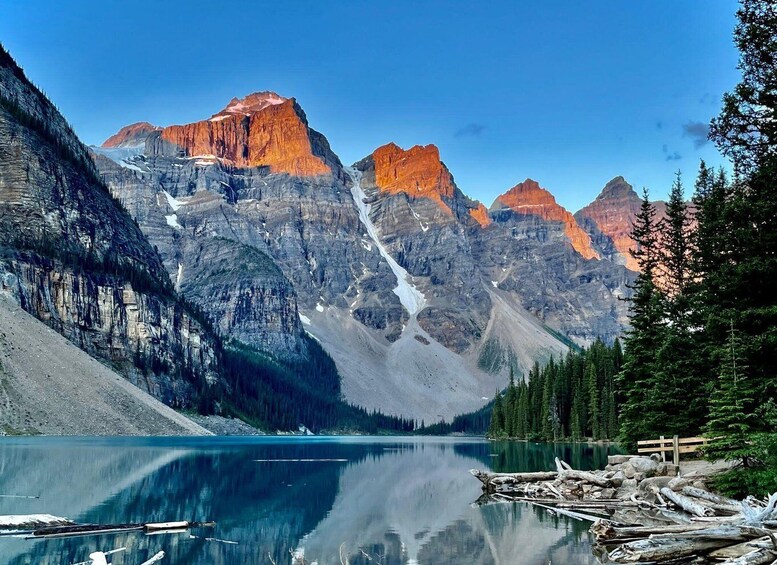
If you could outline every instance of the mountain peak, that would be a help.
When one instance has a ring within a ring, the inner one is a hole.
[[[455,188],[451,174],[440,159],[439,149],[434,145],[416,145],[407,150],[403,149],[394,143],[389,143],[375,150],[372,155],[375,166],[376,183],[381,191],[391,193],[403,192],[412,197],[427,197],[436,200],[444,210],[450,213],[450,207],[443,201],[443,197],[450,198],[454,197]]]
[[[608,182],[606,184],[596,199],[598,200],[626,198],[630,199],[639,197],[630,184],[625,180],[623,176],[616,176]]]
[[[617,176],[607,183],[595,200],[576,213],[575,217],[579,219],[590,233],[597,237],[595,231],[600,232],[604,237],[609,239],[626,267],[634,271],[638,271],[639,267],[636,261],[631,255],[630,250],[634,245],[631,235],[632,224],[639,210],[641,203],[640,198],[631,185],[621,176]],[[596,230],[591,231],[590,224],[594,225]]]
[[[586,259],[600,259],[599,255],[593,248],[590,237],[579,226],[571,213],[557,203],[554,196],[546,189],[541,187],[539,183],[528,177],[525,181],[519,183],[497,198],[491,209],[509,208],[516,214],[524,216],[535,216],[547,221],[560,222],[564,227],[564,231],[573,248]]]
[[[123,127],[115,134],[104,141],[102,145],[103,148],[114,148],[133,147],[142,144],[151,132],[162,129],[147,122],[138,122]]]
[[[261,91],[252,93],[242,98],[233,98],[226,107],[212,117],[211,119],[219,117],[226,117],[230,115],[248,115],[262,110],[270,106],[281,104],[288,101],[290,99],[281,96],[274,92],[270,91]]]

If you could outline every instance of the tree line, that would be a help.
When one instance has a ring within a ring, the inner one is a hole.
[[[614,439],[618,433],[618,398],[616,393],[615,378],[623,362],[623,353],[618,339],[611,347],[598,340],[588,348],[577,351],[571,349],[564,358],[557,360],[552,358],[542,369],[537,362],[526,377],[516,382],[511,371],[509,386],[504,394],[497,392],[493,401],[492,416],[487,435],[493,438],[513,438],[540,441],[557,441],[563,439],[578,441],[585,438],[596,439]]]

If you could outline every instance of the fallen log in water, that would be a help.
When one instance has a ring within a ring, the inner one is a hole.
[[[593,484],[605,488],[613,485],[609,479],[599,476],[594,473],[575,470],[573,469],[556,457],[555,461],[557,468],[558,478],[561,480],[578,480]]]
[[[29,515],[0,515],[0,530],[26,530],[46,526],[61,526],[74,524],[74,522],[66,518],[59,517],[48,514],[31,514]]]
[[[215,522],[191,522],[181,521],[177,522],[134,524],[101,525],[91,524],[79,524],[59,526],[40,528],[30,532],[26,539],[54,538],[96,535],[141,531],[149,534],[162,533],[175,533],[198,527],[215,527]]]

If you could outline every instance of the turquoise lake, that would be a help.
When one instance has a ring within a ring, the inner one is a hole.
[[[472,468],[488,468],[498,471],[530,471],[554,469],[553,458],[557,455],[579,469],[603,468],[611,448],[596,445],[490,442],[477,438],[395,437],[283,437],[231,438],[0,438],[0,495],[40,496],[34,499],[0,497],[0,514],[48,513],[86,523],[111,524],[183,520],[216,521],[216,527],[197,529],[184,533],[151,536],[139,533],[60,539],[32,540],[0,536],[0,563],[60,565],[87,561],[90,551],[128,548],[108,558],[115,565],[138,565],[162,549],[167,554],[161,565],[291,564],[294,552],[308,564],[339,565],[342,558],[352,565],[503,564],[593,564],[587,523],[549,515],[546,511],[523,504],[475,504],[481,494],[480,483],[467,472]]]

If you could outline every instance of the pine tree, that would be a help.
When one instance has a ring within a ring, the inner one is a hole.
[[[504,418],[502,397],[501,393],[497,391],[494,398],[491,421],[487,435],[491,438],[496,438],[504,436]]]
[[[599,387],[596,372],[596,368],[593,363],[589,363],[586,373],[586,385],[589,401],[589,417],[588,428],[591,432],[591,437],[596,440],[601,439],[602,435],[600,426],[601,422],[600,400]]]
[[[758,417],[755,411],[756,389],[749,374],[748,367],[742,364],[743,347],[741,338],[736,331],[732,321],[729,337],[723,349],[723,356],[720,375],[710,402],[710,412],[706,430],[707,435],[713,439],[706,450],[707,457],[712,459],[739,460],[746,468],[754,462],[752,437],[758,428]]]
[[[732,92],[724,94],[722,111],[718,117],[711,122],[710,137],[722,152],[733,161],[738,171],[746,175],[758,168],[765,162],[772,161],[777,157],[777,12],[773,0],[741,0],[741,6],[737,13],[738,21],[734,34],[735,42],[740,53],[739,68],[742,73],[742,79]]]
[[[516,437],[516,432],[517,424],[515,420],[515,408],[517,404],[517,390],[515,384],[513,369],[511,365],[509,375],[509,383],[505,397],[504,406],[503,404],[505,422],[504,427],[504,432],[507,437]]]
[[[652,432],[667,435],[695,435],[701,430],[707,413],[705,384],[706,376],[697,363],[697,353],[691,333],[692,306],[691,293],[693,276],[691,253],[693,240],[690,219],[679,172],[672,187],[665,217],[659,224],[661,244],[661,278],[665,299],[667,323],[657,357],[653,397],[656,401],[653,410],[663,415],[662,421],[652,428]]]
[[[654,281],[656,276],[660,259],[658,245],[655,206],[650,202],[648,191],[644,190],[640,211],[636,217],[632,233],[636,246],[632,254],[639,264],[640,272],[632,286],[633,294],[630,300],[630,319],[631,327],[625,339],[625,350],[623,367],[617,378],[617,383],[621,390],[622,399],[621,414],[621,438],[628,447],[633,447],[638,440],[651,436],[654,429],[655,390],[656,356],[663,340],[665,323],[664,298]]]

